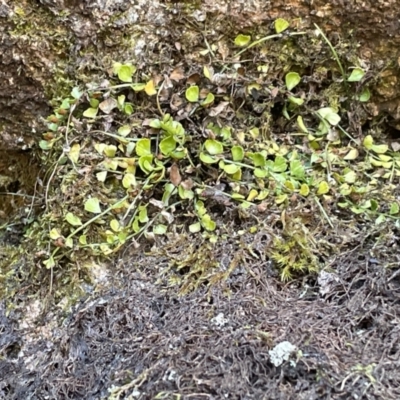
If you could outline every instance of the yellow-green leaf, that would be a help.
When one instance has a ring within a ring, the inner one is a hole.
[[[368,150],[371,150],[374,142],[373,137],[371,135],[368,135],[364,138],[363,143],[364,147]]]
[[[362,102],[368,102],[370,100],[371,94],[368,88],[364,88],[359,96],[359,100]]]
[[[290,72],[286,74],[285,79],[286,86],[289,91],[291,91],[294,87],[298,85],[301,80],[301,79],[300,75],[296,72]]]
[[[351,73],[351,74],[348,79],[348,82],[358,82],[364,77],[365,73],[361,68],[354,68]]]
[[[116,156],[115,155],[117,151],[117,147],[114,145],[106,145],[104,148],[104,153],[108,158],[112,158]]]
[[[128,125],[125,125],[121,126],[118,130],[118,134],[121,136],[126,137],[131,131],[131,127]]]
[[[212,93],[208,93],[206,97],[201,104],[204,107],[209,105],[213,103],[215,98],[213,94]]]
[[[269,191],[264,189],[265,190],[261,190],[259,194],[256,198],[256,200],[260,200],[261,201],[265,199],[269,196]]]
[[[177,147],[177,143],[174,138],[173,136],[169,136],[160,141],[159,148],[162,154],[166,155],[170,155],[176,148]]]
[[[302,184],[300,188],[300,192],[299,190],[300,195],[307,197],[309,195],[310,191],[309,186],[306,184]]]
[[[380,154],[384,154],[388,149],[388,145],[384,144],[380,144],[382,145],[372,145],[372,146],[371,150],[375,152],[376,153]]]
[[[359,153],[357,149],[353,148],[347,153],[347,154],[344,158],[344,160],[354,160],[358,157]]]
[[[151,153],[151,142],[149,138],[143,138],[138,141],[136,146],[135,149],[137,155],[139,156],[143,156],[150,155]]]
[[[206,78],[210,80],[212,79],[212,73],[210,69],[205,65],[203,68],[203,73]]]
[[[43,263],[47,269],[51,269],[52,268],[56,265],[55,262],[54,258],[52,256],[47,260],[43,261]]]
[[[398,214],[399,212],[399,207],[398,203],[394,202],[393,204],[392,202],[390,209],[390,213],[391,215]]]
[[[122,184],[125,189],[130,189],[128,188],[132,187],[136,186],[136,180],[135,175],[131,173],[128,173],[124,175],[122,182]]]
[[[110,221],[110,225],[111,229],[115,232],[119,232],[120,228],[120,224],[118,220],[114,219]]]
[[[147,211],[147,206],[139,206],[139,212],[138,219],[140,223],[146,223],[150,220],[149,219]]]
[[[79,143],[74,143],[76,144],[73,144],[70,150],[68,155],[71,161],[75,164],[77,163],[79,158],[80,152],[80,148],[81,148]]]
[[[157,93],[154,82],[151,78],[150,82],[149,80],[145,86],[144,91],[145,91],[147,95],[152,96],[156,94]]]
[[[214,231],[216,228],[216,222],[211,219],[210,215],[206,214],[201,218],[201,222],[204,228],[209,231]]]
[[[81,226],[82,224],[82,222],[79,217],[78,217],[70,212],[68,212],[65,217],[65,219],[70,225],[75,226]]]
[[[355,182],[357,178],[357,176],[355,172],[353,171],[348,171],[344,176],[345,182],[350,184]]]
[[[328,193],[330,189],[329,184],[325,181],[323,181],[319,184],[317,192],[318,195],[322,195]]]
[[[89,198],[85,203],[84,207],[86,211],[96,214],[102,213],[101,212],[100,203],[98,198]]]
[[[340,117],[335,111],[332,107],[326,107],[322,108],[317,111],[320,116],[327,121],[332,125],[336,125],[339,123],[341,118]]]
[[[93,108],[91,107],[84,111],[83,116],[87,118],[94,119],[96,116],[98,112],[98,108]]]
[[[55,240],[61,237],[62,236],[58,229],[55,228],[51,229],[51,230],[49,234],[50,239]]]
[[[223,144],[220,142],[216,140],[212,139],[207,139],[204,144],[205,149],[212,155],[217,155],[223,153]]]
[[[268,174],[268,170],[263,169],[259,168],[255,168],[254,172],[253,172],[255,177],[260,178],[265,178]]]
[[[190,102],[197,102],[199,99],[199,87],[196,85],[188,88],[185,93],[186,99]]]
[[[96,173],[96,176],[97,180],[101,182],[105,182],[107,175],[107,171],[103,171]]]
[[[240,146],[232,146],[231,150],[232,156],[233,161],[242,161],[244,157],[244,149]]]
[[[384,162],[389,162],[393,160],[392,157],[389,156],[384,154],[379,154],[379,156],[378,156],[380,160],[382,160]]]
[[[251,189],[247,198],[247,201],[251,202],[252,201],[259,195],[258,191],[254,189]]]
[[[201,161],[206,164],[211,164],[215,163],[219,161],[218,158],[213,157],[201,151],[199,156]]]
[[[243,47],[247,45],[250,41],[251,40],[251,36],[247,35],[240,34],[235,38],[234,42],[236,46]]]
[[[274,23],[275,27],[275,30],[278,34],[286,30],[289,26],[290,25],[288,21],[282,18],[277,18]]]
[[[303,104],[304,104],[304,99],[292,96],[291,95],[288,99],[290,103],[294,104],[295,105],[299,106]]]
[[[192,233],[196,233],[200,232],[201,228],[201,226],[199,222],[192,224],[189,226],[189,231]]]
[[[287,199],[287,194],[280,194],[282,195],[278,195],[275,199],[276,204],[279,204],[277,205],[284,203]]]
[[[227,164],[225,165],[224,165],[223,169],[227,174],[232,175],[236,173],[240,170],[240,167],[234,164]]]
[[[292,181],[288,180],[284,182],[284,184],[286,188],[290,190],[290,191],[294,191],[295,189],[295,187]]]
[[[130,64],[122,64],[124,65],[119,64],[118,66],[117,62],[115,65],[114,63],[114,67],[117,71],[118,78],[123,82],[132,82],[132,76],[136,71],[136,67]]]
[[[135,92],[139,92],[144,90],[146,86],[146,84],[144,83],[134,83],[131,85],[130,86]]]
[[[302,116],[299,115],[297,118],[297,124],[299,128],[302,131],[300,132],[306,133],[308,134],[309,132],[307,128],[304,123]]]

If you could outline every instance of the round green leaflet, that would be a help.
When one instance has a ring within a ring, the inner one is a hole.
[[[190,86],[186,91],[185,96],[186,94],[186,99],[190,102],[197,102],[199,99],[199,87],[197,86]]]
[[[222,153],[223,153],[223,144],[220,142],[216,140],[212,139],[207,139],[204,144],[205,149],[207,150],[209,154],[214,155],[218,155]]]
[[[234,42],[236,46],[243,47],[247,45],[250,41],[251,40],[251,36],[247,35],[240,34],[235,38]]]
[[[301,80],[301,79],[300,75],[296,72],[290,72],[286,74],[285,79],[286,86],[289,91],[291,91],[294,87],[298,85]]]

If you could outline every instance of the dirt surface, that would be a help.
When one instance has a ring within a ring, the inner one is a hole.
[[[398,399],[400,395],[399,368],[399,318],[400,282],[398,273],[381,267],[383,260],[371,256],[371,240],[336,258],[331,267],[335,272],[320,275],[319,283],[309,279],[284,285],[268,274],[268,266],[264,262],[254,263],[251,269],[237,272],[224,287],[204,288],[180,298],[173,289],[154,284],[156,271],[162,268],[162,262],[155,268],[154,260],[134,257],[117,265],[113,281],[114,288],[94,294],[83,300],[65,317],[48,313],[45,320],[33,325],[13,312],[7,316],[1,311],[1,327],[0,396],[5,399],[161,399],[365,399]],[[280,366],[273,365],[271,351],[276,345],[287,340],[298,349]],[[33,304],[27,315],[33,316],[36,308]]]

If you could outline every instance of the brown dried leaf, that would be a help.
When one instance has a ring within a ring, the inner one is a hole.
[[[187,78],[187,83],[191,85],[193,84],[197,84],[200,80],[201,78],[200,74],[196,73],[195,73],[191,75]]]
[[[171,97],[170,106],[172,111],[176,111],[180,109],[184,103],[183,99],[180,97],[178,93],[173,93]]]
[[[170,179],[172,184],[177,187],[181,183],[182,179],[180,173],[178,165],[175,162],[170,168]]]
[[[109,114],[112,110],[118,106],[117,100],[111,97],[106,99],[99,104],[99,107],[102,112],[106,114]]]
[[[183,79],[185,78],[185,76],[184,71],[182,67],[176,67],[171,73],[169,77],[170,79],[175,81],[178,82]]]
[[[224,61],[227,57],[229,53],[229,48],[226,42],[221,41],[219,42],[218,43],[218,52],[222,57],[222,58]]]
[[[228,105],[230,103],[226,101],[222,101],[224,102],[220,102],[216,107],[213,107],[210,111],[209,116],[214,117],[218,115],[225,110],[225,109]]]
[[[393,151],[398,152],[400,149],[400,143],[395,141],[393,142],[391,142],[391,146],[393,150]]]
[[[194,184],[192,179],[190,178],[186,179],[186,180],[181,182],[181,187],[182,185],[183,189],[187,190],[191,190],[193,188]]]

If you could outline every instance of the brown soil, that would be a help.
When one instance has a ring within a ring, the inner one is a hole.
[[[188,296],[178,297],[174,291],[155,284],[155,271],[162,267],[163,259],[157,267],[150,258],[140,272],[132,272],[145,262],[140,256],[122,261],[115,268],[114,288],[88,296],[67,316],[48,313],[42,323],[35,326],[21,324],[21,316],[13,312],[7,317],[2,309],[1,326],[0,397],[6,399],[220,399],[396,399],[400,397],[398,369],[400,365],[399,322],[400,281],[398,274],[383,268],[381,257],[371,258],[372,241],[367,241],[345,254],[338,255],[332,267],[336,272],[328,285],[310,279],[284,285],[269,275],[266,263],[253,264],[251,271],[243,270],[235,274],[225,286],[208,290],[204,287]],[[269,351],[281,341],[289,341],[301,351],[277,368],[272,364]]]

